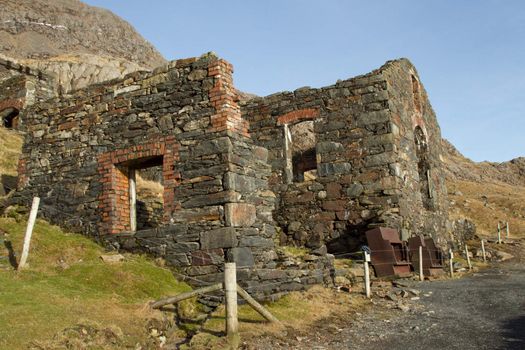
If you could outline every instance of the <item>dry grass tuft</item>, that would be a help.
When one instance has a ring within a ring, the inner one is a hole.
[[[164,188],[162,184],[158,182],[150,180],[143,179],[138,173],[136,176],[137,189],[137,193],[141,196],[148,198],[152,198],[163,199],[163,194]]]
[[[343,315],[352,313],[356,311],[362,312],[371,302],[360,295],[344,293],[320,286],[316,286],[305,292],[294,292],[287,295],[275,302],[265,304],[266,308],[276,317],[280,320],[282,324],[273,324],[268,322],[248,305],[239,306],[238,313],[240,322],[239,327],[241,339],[249,339],[264,335],[281,336],[284,329],[293,329],[299,332],[305,332],[316,324],[335,315]],[[205,324],[201,332],[193,338],[187,349],[220,349],[227,348],[223,341],[224,339],[215,335],[224,331],[225,323],[225,311],[224,306],[220,306]]]
[[[20,155],[23,142],[23,136],[17,131],[0,127],[0,174],[15,176],[17,175],[17,168],[18,160]]]

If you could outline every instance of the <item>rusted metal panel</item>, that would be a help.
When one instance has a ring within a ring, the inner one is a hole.
[[[423,250],[423,274],[426,276],[435,276],[443,274],[443,254],[441,249],[436,246],[433,239],[429,237],[425,237],[421,236],[412,237],[408,240],[409,254],[410,260],[414,266],[419,264],[419,247],[422,246]]]
[[[411,265],[408,258],[408,251],[405,243],[400,240],[398,232],[395,229],[379,227],[366,232],[367,241],[371,251],[371,261],[377,277],[395,276],[402,277],[408,277],[411,273]]]

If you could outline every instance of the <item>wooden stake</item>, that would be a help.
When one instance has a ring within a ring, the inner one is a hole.
[[[150,305],[152,308],[157,309],[168,304],[174,304],[186,299],[193,297],[197,295],[212,292],[219,290],[223,288],[223,283],[218,283],[213,285],[205,287],[195,290],[183,293],[176,296],[172,297],[165,298],[157,301]]]
[[[472,270],[472,267],[469,254],[468,247],[466,243],[465,246],[465,252],[468,264],[469,270]]]
[[[509,224],[510,223],[506,222],[506,238],[509,239]]]
[[[292,135],[289,128],[288,124],[284,124],[284,146],[285,164],[286,164],[284,173],[285,177],[286,184],[291,184],[293,181],[293,176],[292,143]]]
[[[239,338],[238,333],[237,297],[236,267],[236,263],[225,263],[224,280],[225,295],[226,305],[226,332],[228,340],[232,343],[237,343]]]
[[[423,250],[422,246],[419,246],[419,262],[418,260],[419,266],[419,279],[420,281],[424,281],[423,266]]]
[[[450,277],[452,278],[454,277],[453,260],[453,253],[452,249],[449,249],[449,263],[450,273]]]
[[[23,249],[20,261],[17,270],[21,269],[25,266],[28,257],[31,238],[38,210],[40,199],[39,197],[34,197],[32,203],[31,211],[30,212],[28,223],[25,234]]]
[[[368,252],[364,251],[364,269],[365,289],[365,294],[367,298],[371,298],[370,282],[369,267],[370,255]]]
[[[132,232],[135,232],[137,228],[137,222],[136,199],[137,199],[136,192],[136,170],[134,169],[129,169],[129,196],[130,206],[129,204],[130,210],[130,228]]]
[[[486,253],[485,248],[484,241],[482,238],[481,243],[481,247],[482,251],[483,261],[486,262]]]
[[[498,223],[498,228],[497,226],[498,234],[498,244],[501,244],[502,240],[501,242],[501,229],[499,221]]]
[[[237,293],[256,311],[262,316],[269,321],[279,323],[280,321],[275,317],[266,309],[246,292],[245,290],[238,285],[237,286]]]

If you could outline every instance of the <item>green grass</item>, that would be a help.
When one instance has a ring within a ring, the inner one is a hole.
[[[293,257],[302,257],[308,254],[310,250],[306,248],[302,247],[288,246],[280,246],[279,249],[280,249],[286,254]]]
[[[89,239],[80,235],[65,233],[57,227],[39,220],[34,230],[28,262],[29,266],[19,272],[15,272],[8,262],[6,249],[2,249],[3,259],[0,260],[0,325],[0,349],[17,349],[26,348],[29,341],[46,341],[64,329],[81,323],[90,324],[101,324],[105,327],[115,326],[123,331],[125,337],[131,344],[146,336],[145,324],[149,318],[158,318],[159,314],[144,306],[147,302],[163,296],[176,294],[191,289],[188,285],[177,281],[169,270],[157,266],[150,260],[142,256],[127,255],[124,262],[109,264],[103,262],[99,256],[105,252],[102,248]],[[12,218],[0,218],[0,230],[6,232],[4,239],[11,242],[15,252],[21,252],[26,221]]]
[[[134,348],[135,344],[149,341],[146,325],[150,319],[163,319],[163,315],[147,306],[148,302],[164,296],[177,294],[190,289],[188,285],[177,281],[169,270],[159,267],[147,257],[127,254],[123,262],[108,264],[99,259],[106,252],[91,240],[83,236],[66,232],[42,220],[37,220],[32,239],[27,268],[17,272],[10,266],[7,257],[7,249],[0,249],[0,349],[24,349],[33,344],[41,345],[38,349],[62,349],[69,342],[69,348],[110,349]],[[265,306],[287,327],[306,329],[316,322],[332,313],[350,309],[362,303],[364,299],[318,286],[307,292],[293,293]],[[224,307],[220,306],[213,314],[185,347],[191,349],[226,349],[229,345],[221,333],[224,329]],[[282,334],[282,326],[269,323],[247,305],[239,306],[241,339],[249,339],[265,333]],[[0,237],[11,243],[15,252],[21,253],[26,221],[25,216],[12,214],[11,217],[0,218]],[[104,339],[98,339],[86,348],[78,329],[90,328],[92,324],[99,329],[121,334],[119,344],[112,344]],[[202,309],[193,299],[182,304],[179,311],[188,316],[202,315]],[[185,337],[186,332],[193,333],[202,326],[189,324],[174,330],[177,337]],[[171,319],[174,314],[167,314]],[[303,253],[299,250],[293,253]]]

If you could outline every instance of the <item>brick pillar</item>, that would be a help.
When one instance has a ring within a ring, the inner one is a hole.
[[[211,123],[212,127],[210,131],[214,132],[228,130],[249,137],[249,125],[247,121],[242,118],[240,108],[237,103],[238,99],[237,93],[233,83],[232,72],[233,74],[233,66],[225,60],[212,61],[208,68],[208,76],[215,78],[215,83],[213,87],[209,92],[210,102],[217,112],[211,118]]]

